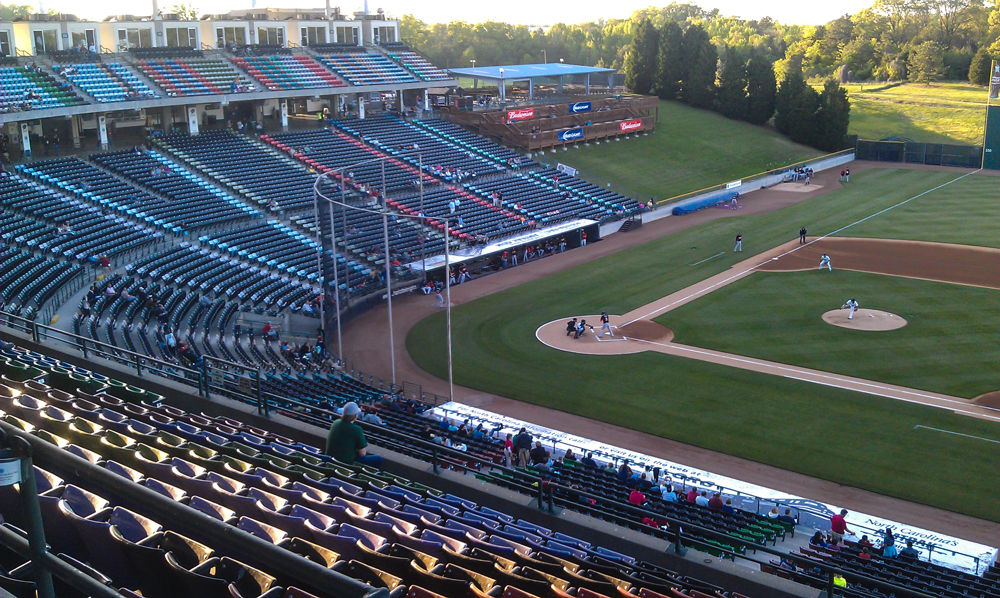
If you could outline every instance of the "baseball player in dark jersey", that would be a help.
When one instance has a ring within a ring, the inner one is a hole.
[[[807,231],[805,227],[804,226],[800,228],[799,235],[799,244],[805,244],[806,242],[806,237]]]
[[[601,331],[599,337],[602,337],[606,330],[612,337],[615,337],[611,329],[609,317],[607,313],[602,311],[600,319],[602,323]]]
[[[736,237],[736,243],[734,248],[734,252],[738,252],[736,251],[742,252],[742,236],[743,235],[739,234]]]

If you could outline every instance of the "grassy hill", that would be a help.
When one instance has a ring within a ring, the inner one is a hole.
[[[818,150],[796,144],[771,129],[728,119],[716,113],[697,109],[675,102],[660,101],[656,133],[622,141],[614,141],[545,154],[544,159],[552,163],[562,162],[580,170],[581,177],[606,186],[610,182],[613,190],[635,197],[652,197],[663,199],[741,178],[777,167],[805,160],[821,154]]]
[[[879,139],[896,136],[909,138],[917,142],[976,145],[982,142],[985,113],[986,88],[959,82],[943,82],[930,85],[908,83],[889,87],[869,84],[847,84],[851,105],[851,119],[849,132],[865,139]]]

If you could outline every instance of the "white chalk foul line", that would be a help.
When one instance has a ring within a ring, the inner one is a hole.
[[[924,429],[929,430],[936,431],[948,434],[956,435],[968,438],[976,439],[996,444],[1000,444],[1000,441],[977,436],[931,427],[920,425],[916,425],[913,430],[920,429]]]
[[[708,258],[702,260],[693,264],[689,264],[689,266],[695,266],[720,256],[725,255],[726,252],[721,252],[717,254]]]
[[[812,244],[820,241],[910,202],[983,170],[977,169],[934,187],[852,223],[826,234],[777,256],[779,258],[789,255]],[[682,303],[713,290],[747,274],[777,258],[771,258],[702,289],[628,322],[624,326],[639,320],[646,319],[660,312],[667,310],[677,304]]]

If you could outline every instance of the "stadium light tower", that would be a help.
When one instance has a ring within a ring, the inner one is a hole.
[[[543,55],[543,63],[547,64],[547,52],[545,48],[542,49]]]
[[[501,67],[499,70],[500,79],[499,90],[499,101],[505,101],[505,96],[504,73],[504,69]]]

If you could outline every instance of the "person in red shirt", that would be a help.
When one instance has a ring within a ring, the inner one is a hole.
[[[688,502],[694,504],[698,496],[698,493],[696,489],[692,488],[687,494],[687,500]]]
[[[110,258],[106,255],[101,255],[99,258],[99,262],[101,266],[102,270],[103,277],[109,277],[112,271]]]
[[[646,501],[644,494],[637,488],[634,488],[631,492],[628,501],[632,504],[638,506],[642,506]]]
[[[847,526],[845,517],[848,513],[847,509],[842,509],[839,514],[832,515],[830,522],[831,526],[831,537],[834,543],[838,543],[842,541],[845,533],[851,533]]]
[[[721,511],[724,505],[719,493],[714,493],[708,504],[709,509]]]

